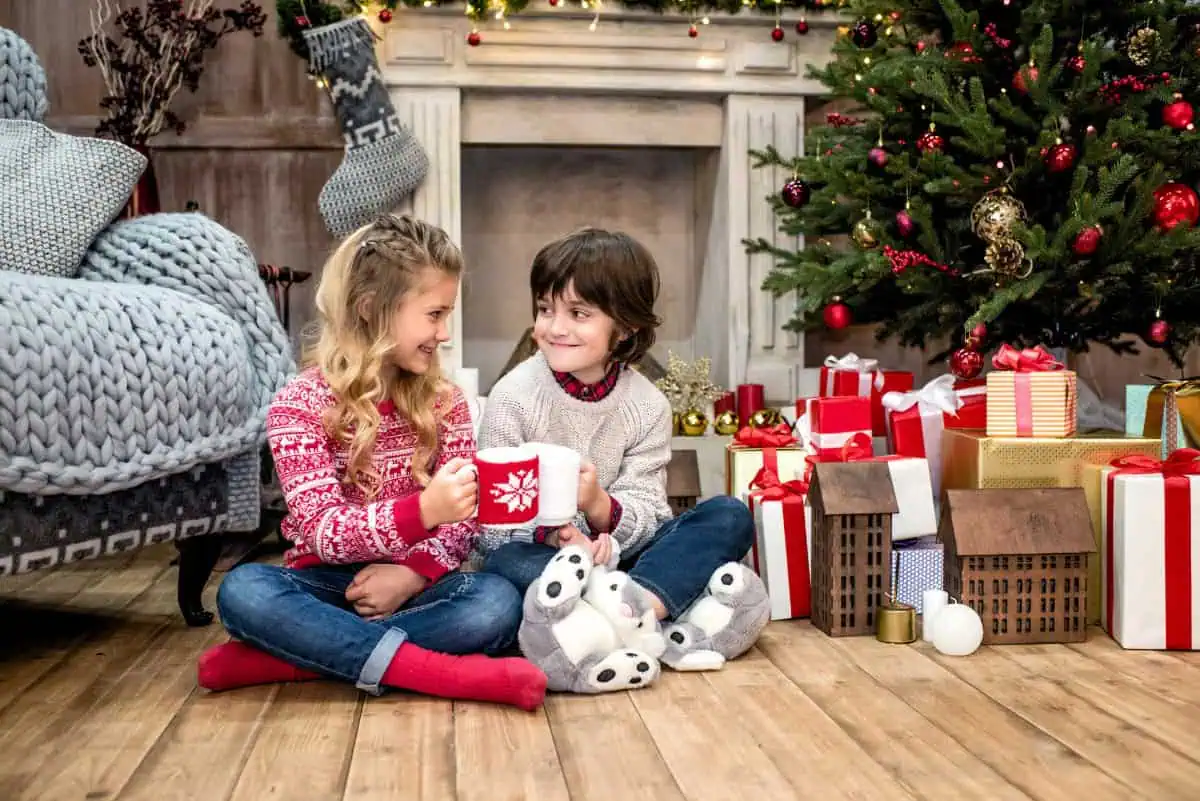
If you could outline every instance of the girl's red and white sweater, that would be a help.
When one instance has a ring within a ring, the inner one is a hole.
[[[474,519],[426,530],[420,521],[419,496],[422,489],[410,470],[418,436],[407,420],[397,413],[390,400],[379,405],[382,421],[371,463],[383,482],[378,493],[369,502],[358,487],[344,482],[350,449],[327,435],[322,422],[323,412],[334,404],[334,395],[318,368],[309,368],[296,376],[273,398],[266,420],[268,440],[289,512],[281,525],[281,534],[296,545],[284,556],[287,566],[302,567],[318,563],[347,564],[385,561],[405,565],[432,581],[459,567],[468,554],[479,530]],[[454,386],[452,398],[434,412],[440,422],[433,472],[454,457],[472,458],[477,450],[468,404],[461,390]]]

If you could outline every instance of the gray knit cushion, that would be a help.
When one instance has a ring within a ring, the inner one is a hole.
[[[46,75],[34,51],[21,37],[11,30],[0,27],[0,119],[19,119],[41,121],[44,117],[48,107]]]
[[[97,234],[111,223],[125,206],[147,162],[140,153],[115,141],[70,136],[57,133],[37,122],[20,120],[0,120],[0,208],[6,211],[0,218],[0,268],[34,274],[76,277],[82,257]]]

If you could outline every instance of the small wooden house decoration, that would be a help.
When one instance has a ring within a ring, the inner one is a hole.
[[[882,462],[815,463],[808,499],[812,510],[812,553],[810,568],[812,624],[829,636],[874,635],[876,610],[887,603],[890,590],[893,515],[899,512],[888,467]]]
[[[696,505],[701,494],[697,451],[693,450],[673,450],[667,468],[667,490],[668,502],[673,514],[678,516]]]
[[[974,608],[983,621],[985,644],[1059,643],[1085,641],[1088,592],[1088,558],[1097,551],[1083,488],[1003,489],[946,489],[938,535],[944,546],[944,588],[951,597]]]

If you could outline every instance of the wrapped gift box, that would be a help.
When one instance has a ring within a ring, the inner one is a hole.
[[[820,393],[821,397],[854,396],[867,398],[870,402],[871,433],[875,436],[886,436],[886,422],[882,401],[883,395],[889,392],[905,392],[911,390],[914,384],[914,374],[908,371],[879,369],[877,360],[861,358],[851,353],[841,357],[828,356],[821,368],[820,383]]]
[[[1177,419],[1177,434],[1175,444],[1169,448],[1163,430],[1163,419],[1165,403],[1164,387],[1154,385],[1127,385],[1125,398],[1126,432],[1133,435],[1158,438],[1162,440],[1160,456],[1165,457],[1170,449],[1184,447],[1195,447],[1200,444],[1200,393],[1190,381],[1188,385],[1176,392]]]
[[[943,589],[943,547],[936,539],[935,534],[895,544],[892,551],[893,594],[896,601],[913,606],[920,615],[923,611],[923,593],[927,590]]]
[[[1004,437],[1068,437],[1076,432],[1077,406],[1076,373],[1065,369],[1045,349],[1037,348],[1018,351],[1004,344],[993,358],[994,369],[986,375],[986,430],[989,436]]]
[[[1088,475],[1094,477],[1098,497],[1094,497],[1093,522],[1099,532],[1101,621],[1110,636],[1124,648],[1152,650],[1196,650],[1200,643],[1200,544],[1200,464],[1195,461],[1200,452],[1182,448],[1163,461],[1147,457],[1118,459],[1118,466],[1087,467]]]
[[[897,455],[927,460],[933,497],[940,497],[942,462],[942,443],[946,415],[957,411],[961,403],[954,389],[954,376],[944,375],[929,382],[918,391],[887,393],[882,400],[887,414],[889,451]]]
[[[857,436],[864,435],[870,440],[872,431],[870,403],[869,397],[839,396],[805,399],[805,413],[799,417],[796,428],[800,440],[809,452],[823,458],[837,458],[846,444]]]
[[[743,499],[750,507],[755,523],[755,538],[749,558],[751,566],[763,580],[768,592],[771,620],[778,620],[809,617],[811,613],[810,563],[811,557],[811,508],[806,504],[807,484],[794,480],[775,487],[753,490],[744,494]]]
[[[959,379],[954,382],[954,392],[962,403],[955,414],[947,412],[944,419],[944,428],[951,429],[985,430],[987,424],[986,377],[972,379]]]
[[[806,468],[805,460],[808,455],[785,424],[769,429],[741,429],[726,448],[725,459],[725,495],[736,498],[742,498],[750,491],[752,482],[763,468],[768,468],[778,476],[803,475]]]
[[[1082,463],[1106,464],[1116,457],[1137,454],[1156,456],[1159,451],[1159,440],[1130,436],[1118,431],[1090,430],[1069,438],[990,437],[979,431],[947,430],[943,438],[943,489],[1066,487],[1082,487]]]

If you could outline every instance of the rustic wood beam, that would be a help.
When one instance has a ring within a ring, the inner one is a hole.
[[[329,150],[342,149],[343,141],[333,118],[308,116],[264,116],[251,117],[205,116],[189,122],[184,134],[164,133],[150,141],[154,149],[226,149],[249,150]],[[49,116],[46,121],[47,126],[57,131],[78,136],[93,136],[100,117],[92,115]]]

